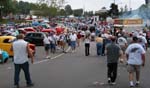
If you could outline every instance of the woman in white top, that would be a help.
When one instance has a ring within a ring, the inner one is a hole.
[[[89,53],[90,49],[90,35],[86,35],[84,40],[85,44],[85,55],[88,56],[89,56],[90,52]]]
[[[48,56],[50,47],[50,41],[48,37],[48,34],[46,34],[46,36],[43,40],[45,50],[46,54],[46,58],[49,58],[51,56]]]

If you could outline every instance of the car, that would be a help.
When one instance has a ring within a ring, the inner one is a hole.
[[[13,56],[13,51],[11,51],[11,47],[13,42],[16,41],[16,37],[12,36],[0,36],[0,49],[4,50],[5,51],[10,55],[8,56]],[[30,43],[29,44],[29,45],[33,52],[34,55],[35,53],[35,45]]]
[[[24,34],[24,36],[27,32],[23,29],[21,28],[19,29],[18,30],[19,34]]]
[[[52,32],[56,32],[52,29],[44,29],[40,32],[45,32],[49,33]]]
[[[28,27],[23,29],[27,32],[36,32],[36,30],[32,27]]]
[[[7,52],[0,49],[0,63],[6,63],[9,58],[9,56]]]
[[[43,45],[43,40],[46,36],[46,34],[42,32],[30,32],[32,33],[28,33],[26,34],[24,39],[26,40],[24,41],[28,41],[28,42],[36,45],[37,46],[43,46],[44,44]]]

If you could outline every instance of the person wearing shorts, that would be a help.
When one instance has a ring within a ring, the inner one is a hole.
[[[50,42],[48,35],[47,33],[46,36],[43,40],[44,46],[44,48],[46,53],[46,57],[44,58],[48,58],[51,57],[47,54],[49,54]]]
[[[76,48],[77,34],[76,36],[75,32],[71,32],[73,33],[70,35],[71,44],[72,52],[74,52]]]
[[[127,65],[127,70],[129,74],[130,87],[138,86],[140,83],[140,79],[139,81],[140,77],[140,67],[145,65],[145,55],[146,51],[144,49],[138,42],[138,38],[137,37],[133,37],[133,43],[128,46],[125,52],[125,53],[127,57],[127,61],[128,67]],[[134,78],[134,73],[136,73],[136,83],[133,82]]]

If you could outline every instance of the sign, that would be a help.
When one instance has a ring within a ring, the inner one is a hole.
[[[143,20],[141,19],[125,19],[123,22],[124,25],[132,25],[143,24]]]
[[[118,24],[123,25],[123,19],[115,19],[114,22],[114,24]]]
[[[134,25],[143,24],[143,20],[141,19],[115,19],[114,22],[114,24],[125,25]]]

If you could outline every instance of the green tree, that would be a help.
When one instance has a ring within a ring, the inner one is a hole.
[[[65,0],[37,0],[38,2],[38,3],[42,4],[40,3],[44,3],[48,5],[49,6],[54,7],[60,9],[62,6],[63,8],[64,3],[65,5]]]
[[[50,14],[49,16],[52,17],[59,15],[56,13],[58,12],[57,8],[53,7],[51,7],[49,8]]]
[[[5,15],[14,11],[15,8],[14,8],[13,4],[13,0],[0,0],[0,20],[2,17],[2,15]]]
[[[109,15],[114,18],[115,16],[116,18],[119,14],[118,5],[117,5],[113,3],[112,3],[110,7],[111,9],[109,11]]]
[[[65,8],[66,15],[72,15],[73,12],[71,6],[70,5],[66,5]]]
[[[93,16],[93,14],[94,16],[93,11],[85,11],[84,14],[84,16]]]
[[[27,2],[20,1],[16,7],[18,8],[18,13],[23,14],[29,14],[31,9],[30,6],[31,5]]]
[[[66,13],[64,9],[60,9],[59,14],[61,16],[66,16]]]
[[[30,3],[30,9],[33,10],[39,10],[40,9],[40,5],[36,3]]]

